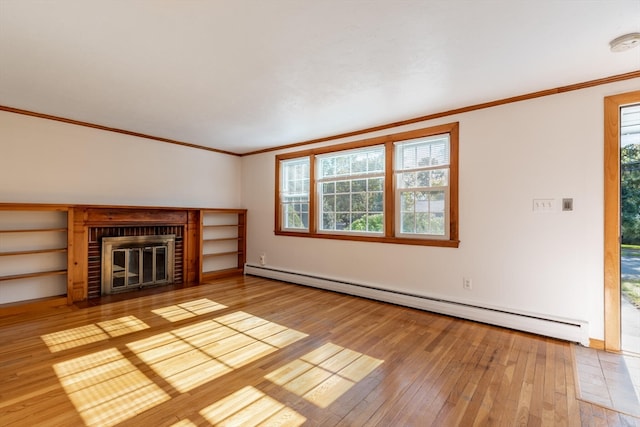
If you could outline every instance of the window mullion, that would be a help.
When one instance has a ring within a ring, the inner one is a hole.
[[[458,232],[458,210],[459,184],[458,180],[459,166],[459,157],[458,148],[459,133],[458,126],[454,126],[450,132],[450,167],[449,174],[450,178],[449,185],[449,218],[450,222],[449,233],[450,231],[449,238],[456,241],[459,239]]]
[[[441,191],[448,192],[450,187],[446,186],[434,186],[432,187],[421,187],[399,188],[395,190],[400,193],[407,192],[416,192],[423,191],[430,192]]]
[[[393,237],[395,234],[395,194],[394,189],[395,185],[394,162],[395,151],[393,142],[391,141],[385,143],[385,170],[384,193],[384,207],[383,211],[384,215],[384,223],[385,237]]]
[[[317,233],[316,218],[316,209],[317,191],[315,169],[316,156],[312,153],[309,157],[310,164],[309,162],[309,172],[309,205],[308,209],[309,221],[309,233]]]
[[[436,170],[445,169],[449,169],[449,164],[443,164],[439,165],[424,166],[408,169],[399,169],[395,170],[395,173],[404,173],[419,172]]]
[[[385,177],[385,172],[366,172],[368,173],[363,173],[351,175],[343,176],[331,176],[323,178],[317,178],[316,183],[328,182],[353,180],[362,179],[368,179],[372,178]]]
[[[275,178],[275,187],[276,191],[275,198],[275,221],[274,228],[276,232],[281,232],[283,227],[282,220],[282,199],[281,172],[281,162],[276,157]]]

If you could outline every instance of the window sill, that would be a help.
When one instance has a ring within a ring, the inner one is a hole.
[[[380,243],[396,244],[420,246],[445,247],[452,248],[458,248],[460,241],[456,240],[429,239],[415,238],[382,237],[366,236],[359,236],[340,234],[335,234],[283,231],[275,231],[275,235],[283,236],[327,239]]]

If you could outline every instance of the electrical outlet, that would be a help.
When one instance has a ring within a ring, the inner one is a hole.
[[[463,288],[467,290],[471,290],[472,288],[472,280],[469,278],[463,278]]]
[[[266,254],[261,254],[259,260],[260,258],[260,265],[264,266],[266,263]]]

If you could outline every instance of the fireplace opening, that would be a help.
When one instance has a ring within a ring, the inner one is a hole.
[[[148,235],[142,236],[107,237],[102,238],[102,294],[109,294],[122,292],[149,286],[173,284],[174,273],[175,235]]]

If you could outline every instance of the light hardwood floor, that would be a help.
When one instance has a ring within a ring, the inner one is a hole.
[[[219,280],[209,284],[83,308],[68,307],[0,318],[0,425],[41,426],[163,426],[222,425],[399,426],[571,425],[636,426],[640,420],[577,399],[569,343],[339,294],[257,278],[242,276]]]
[[[638,396],[640,396],[640,357],[635,355],[611,353],[575,345],[572,348],[575,361],[577,394],[579,398],[583,399],[595,404],[636,417],[640,417],[640,404]]]

